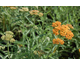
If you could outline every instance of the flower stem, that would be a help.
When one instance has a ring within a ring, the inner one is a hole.
[[[8,56],[10,60],[10,58],[9,54],[10,56],[9,51],[9,41],[7,44],[8,52]]]

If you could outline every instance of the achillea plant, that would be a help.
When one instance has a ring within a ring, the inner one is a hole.
[[[5,7],[12,7],[10,6],[2,6]]]
[[[53,33],[53,34],[57,35],[61,34],[59,35],[63,36],[68,39],[73,39],[71,38],[75,35],[71,32],[70,28],[74,29],[73,28],[73,26],[71,24],[61,25],[61,22],[57,21],[54,23],[52,23],[52,27],[54,27],[53,31],[52,29]],[[57,43],[56,44],[62,43],[60,44],[64,44],[64,41],[58,38],[57,39],[53,39],[53,44]]]
[[[31,10],[29,13],[32,15],[39,15],[37,16],[42,17],[43,15],[43,13],[42,13],[37,10]]]
[[[29,11],[29,9],[24,7],[21,9],[18,10],[20,11]]]
[[[57,21],[54,23],[52,23],[52,27],[61,26],[61,22]]]
[[[62,39],[56,38],[58,39],[53,39],[53,44],[62,44],[63,46],[64,42]]]
[[[59,30],[57,29],[53,29],[53,34],[58,35],[59,35],[59,31],[58,33]]]
[[[72,25],[70,24],[65,24],[72,29],[74,29]]]
[[[1,39],[5,41],[4,42],[8,43],[7,44],[8,52],[8,56],[10,59],[9,48],[9,44],[16,41],[15,40],[13,37],[13,35],[14,33],[10,31],[6,31],[4,35],[2,35]]]
[[[3,34],[1,38],[1,39],[8,42],[11,41],[9,42],[14,42],[15,40],[13,37],[13,35],[14,33],[10,31],[6,31],[4,36]]]
[[[65,37],[68,39],[72,39],[72,38],[74,35],[70,30],[68,32],[67,30]]]
[[[11,6],[10,9],[18,9],[14,6]]]
[[[80,54],[80,50],[79,48],[79,52]]]
[[[14,6],[2,6],[5,7],[10,7],[10,9],[18,9]]]
[[[29,13],[32,15],[38,15],[39,11],[37,10],[31,10]]]
[[[41,17],[43,16],[43,13],[41,13],[37,14]]]

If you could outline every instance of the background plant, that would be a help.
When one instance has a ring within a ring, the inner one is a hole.
[[[12,9],[9,7],[5,7],[1,6],[0,9],[0,46],[4,47],[5,45],[5,49],[1,49],[0,52],[0,58],[5,59],[3,58],[8,59],[7,50],[6,42],[5,42],[1,39],[1,35],[2,36],[4,32],[8,31],[12,31],[14,34],[14,38],[16,41],[10,44],[12,45],[9,46],[10,50],[10,58],[15,59],[22,59],[20,58],[25,59],[51,59],[68,58],[66,59],[73,58],[73,59],[78,58],[79,60],[80,56],[79,50],[80,46],[80,30],[79,32],[80,26],[79,27],[80,23],[80,7],[78,6],[79,7],[69,6],[14,6],[17,8]],[[73,36],[72,40],[68,40],[64,39],[65,42],[64,45],[54,45],[52,41],[55,36],[53,34],[52,29],[53,29],[51,25],[52,25],[53,21],[54,22],[57,21],[61,21],[62,24],[69,24],[73,25],[74,29],[72,31],[74,34],[74,38]],[[42,13],[43,13],[43,16],[41,17],[37,15],[31,15],[29,12],[32,10],[37,10]],[[28,8],[28,11],[21,11],[19,10],[23,8]]]

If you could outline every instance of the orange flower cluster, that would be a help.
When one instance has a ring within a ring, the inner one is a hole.
[[[61,26],[61,22],[57,21],[54,23],[52,23],[52,27]]]
[[[62,44],[63,46],[64,42],[62,39],[56,38],[58,39],[53,39],[53,44]]]
[[[32,15],[38,15],[39,11],[37,10],[31,10],[29,13]]]
[[[71,38],[75,35],[71,32],[70,28],[74,29],[73,28],[73,26],[71,24],[61,25],[61,22],[57,21],[54,23],[52,23],[52,27],[54,27],[53,32],[53,34],[57,35],[61,34],[59,35],[64,36],[68,39],[73,39]],[[53,44],[62,44],[63,46],[64,42],[62,39],[56,38],[58,39],[53,39]]]
[[[67,26],[73,29],[74,29],[72,25],[70,24],[66,24]]]
[[[79,52],[80,54],[80,50],[79,48]]]
[[[32,15],[39,15],[41,18],[43,15],[43,13],[42,13],[37,10],[31,10],[29,13]]]
[[[59,35],[64,36],[68,39],[73,39],[71,38],[75,35],[71,32],[70,28],[74,29],[73,28],[73,26],[71,24],[61,25],[61,22],[57,21],[54,23],[52,23],[52,27],[54,27],[53,32],[53,34],[57,35],[61,34]]]

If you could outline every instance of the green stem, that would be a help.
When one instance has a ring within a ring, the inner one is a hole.
[[[9,41],[7,44],[8,52],[8,56],[10,60],[10,58],[9,54],[10,56],[9,51]]]

